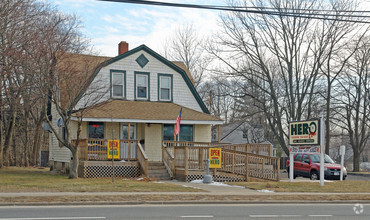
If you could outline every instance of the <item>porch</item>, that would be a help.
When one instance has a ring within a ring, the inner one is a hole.
[[[162,141],[162,161],[170,177],[176,179],[187,181],[191,181],[197,179],[202,179],[205,174],[209,148],[217,147],[222,149],[222,161],[220,169],[210,169],[215,181],[223,182],[238,181],[248,181],[250,177],[268,180],[279,181],[280,177],[280,159],[272,156],[271,144],[242,144],[236,145],[201,142],[190,142]],[[119,140],[119,158],[116,158],[113,163],[114,168],[112,171],[112,159],[108,159],[107,146],[108,140],[102,139],[82,139],[79,148],[79,153],[81,176],[88,178],[106,176],[110,176],[113,172],[115,176],[136,177],[141,175],[147,177],[150,169],[149,164],[149,160],[139,140]]]

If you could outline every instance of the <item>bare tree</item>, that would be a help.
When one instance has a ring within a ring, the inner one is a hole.
[[[235,77],[253,89],[245,89],[240,92],[239,97],[247,97],[255,101],[255,105],[264,115],[266,121],[281,147],[288,154],[288,149],[286,144],[288,127],[288,121],[302,120],[317,117],[324,111],[325,101],[321,95],[328,91],[330,97],[331,88],[325,89],[325,81],[320,79],[322,73],[329,74],[329,84],[343,69],[342,63],[333,68],[335,62],[345,62],[350,58],[350,54],[339,60],[334,54],[341,54],[344,46],[351,38],[344,38],[350,35],[355,26],[345,22],[343,12],[337,8],[349,8],[347,2],[335,2],[320,0],[315,1],[303,0],[290,1],[286,0],[272,0],[264,1],[260,0],[246,1],[240,1],[230,1],[230,6],[237,7],[245,7],[254,6],[260,9],[262,14],[250,14],[242,12],[233,12],[222,16],[223,32],[218,35],[218,42],[215,42],[210,50],[217,57],[228,67],[228,71],[223,71],[223,74]],[[312,19],[318,11],[323,9],[337,11],[336,19],[330,22],[323,20]],[[289,13],[304,14],[304,16],[285,16]],[[275,13],[263,13],[266,7]]]
[[[217,48],[213,54],[219,57],[229,68],[231,74],[254,86],[256,93],[240,94],[253,98],[257,103],[271,129],[274,133],[284,151],[289,153],[286,143],[287,120],[300,120],[311,114],[309,106],[311,101],[316,94],[314,85],[318,77],[318,60],[320,60],[322,47],[312,48],[315,38],[314,31],[318,23],[306,17],[288,17],[283,14],[288,10],[299,13],[301,9],[309,10],[319,7],[315,2],[307,1],[283,1],[271,0],[269,1],[253,1],[254,6],[263,7],[272,7],[277,11],[277,15],[257,14],[252,15],[240,12],[235,12],[222,17],[224,32],[219,37],[219,45],[225,45],[226,48]],[[232,1],[230,6],[249,6],[247,1]],[[228,53],[222,55],[223,50]]]
[[[30,85],[29,78],[32,74],[27,63],[29,56],[26,49],[29,43],[33,40],[31,32],[40,23],[39,19],[41,19],[46,9],[45,5],[36,3],[34,0],[5,0],[0,2],[0,53],[1,97],[1,125],[0,167],[4,164],[9,166],[11,162],[11,153],[10,148],[13,143],[13,139],[15,128],[15,123],[19,118],[19,113],[26,99],[22,99],[26,89]]]
[[[192,25],[188,25],[183,27],[178,28],[173,37],[168,40],[164,43],[164,52],[165,56],[170,60],[177,61],[182,61],[186,66],[189,70],[193,78],[195,88],[199,89],[200,84],[204,81],[205,76],[204,76],[211,61],[210,57],[206,54],[204,49],[202,47],[203,43],[203,39],[198,35]]]
[[[338,79],[337,81],[340,86],[340,90],[335,100],[339,105],[336,109],[335,123],[349,134],[349,141],[353,151],[353,171],[359,171],[360,167],[360,156],[367,145],[370,135],[370,119],[369,115],[370,109],[370,40],[369,36],[363,39],[360,37],[359,39],[358,50],[355,45],[351,49],[351,53],[354,49],[355,51],[354,55],[346,67],[346,75]]]
[[[366,32],[366,28],[362,31],[360,27],[365,25],[361,24],[357,24],[352,22],[345,22],[349,19],[353,20],[355,18],[348,18],[347,16],[352,14],[352,12],[357,8],[356,1],[330,1],[331,7],[337,11],[335,15],[336,20],[328,20],[322,21],[321,35],[319,44],[323,45],[324,53],[322,65],[320,65],[320,71],[326,81],[325,98],[326,106],[325,110],[326,114],[325,129],[326,135],[326,145],[325,150],[326,154],[329,154],[331,125],[332,111],[332,106],[331,104],[333,85],[337,79],[345,69],[349,60],[357,50],[358,44],[353,44],[353,42],[360,42],[360,40],[355,40],[356,37],[362,38]],[[359,36],[353,33],[358,32],[363,33]],[[351,45],[352,49],[351,50],[347,50],[348,45]],[[346,13],[343,11],[349,11]]]

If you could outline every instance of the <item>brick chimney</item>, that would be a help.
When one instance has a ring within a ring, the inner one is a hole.
[[[128,51],[129,47],[128,43],[125,41],[121,41],[118,46],[118,55],[120,55]]]

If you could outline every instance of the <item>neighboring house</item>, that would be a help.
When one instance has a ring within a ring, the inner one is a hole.
[[[240,122],[235,122],[227,124],[222,125],[221,128],[221,133],[220,142],[223,143],[239,144],[252,143],[260,143],[264,141],[265,141],[264,135],[264,131],[262,125],[256,124],[258,125],[252,125],[246,122],[242,122],[238,121]],[[218,132],[215,128],[212,133],[212,141],[216,142],[216,141],[220,140],[218,138]]]
[[[119,47],[119,55],[113,58],[89,57],[100,61],[93,74],[89,78],[90,83],[85,91],[94,94],[104,93],[99,103],[89,107],[90,99],[81,98],[76,109],[90,107],[82,119],[82,127],[81,138],[86,140],[88,145],[85,150],[86,160],[97,159],[102,150],[92,150],[92,146],[106,145],[106,140],[113,139],[121,140],[120,160],[130,159],[131,155],[136,154],[137,148],[128,147],[129,140],[134,140],[142,146],[149,161],[162,161],[162,147],[165,140],[174,140],[174,123],[182,107],[180,141],[201,142],[211,142],[211,126],[222,124],[222,120],[211,115],[194,87],[191,75],[182,62],[170,62],[143,44],[129,51],[127,42],[120,42]],[[55,136],[51,135],[50,140],[50,164],[56,168],[67,168],[71,158],[71,153],[67,148],[60,146]],[[52,113],[55,129],[58,117],[54,108]],[[71,127],[76,129],[77,117],[72,117]],[[74,129],[71,134],[77,134]],[[100,88],[96,89],[98,84]]]

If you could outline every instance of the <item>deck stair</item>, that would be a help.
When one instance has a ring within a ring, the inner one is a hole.
[[[163,162],[148,162],[148,176],[149,178],[153,178],[157,180],[170,180],[171,178],[167,171],[165,166]]]

